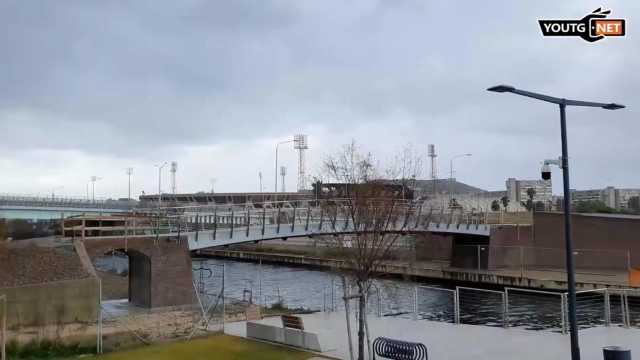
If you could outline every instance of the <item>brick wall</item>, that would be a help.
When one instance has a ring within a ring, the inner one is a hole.
[[[618,217],[577,214],[572,215],[573,244],[575,249],[592,249],[579,252],[576,256],[576,267],[588,267],[626,269],[627,263],[627,251],[630,252],[631,267],[640,267],[640,217]],[[565,245],[563,228],[564,226],[563,213],[548,213],[536,212],[534,216],[534,245],[537,247],[563,249]]]
[[[196,301],[192,283],[192,272],[191,259],[187,241],[183,239],[179,241],[174,238],[161,238],[156,242],[154,237],[147,238],[135,238],[97,239],[87,238],[84,242],[85,247],[91,259],[95,259],[108,253],[115,249],[135,251],[135,255],[130,258],[130,287],[134,287],[130,292],[130,299],[133,303],[151,307],[160,307],[192,304]],[[144,264],[147,258],[149,262],[148,274],[134,273],[136,271],[145,271]],[[132,257],[136,262],[132,268],[131,264]]]

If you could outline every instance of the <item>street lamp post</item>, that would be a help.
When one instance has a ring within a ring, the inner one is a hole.
[[[161,189],[161,172],[163,167],[167,165],[167,162],[162,163],[164,164],[154,166],[158,168],[158,197],[159,195],[158,202],[158,207],[161,207],[161,198],[162,194]]]
[[[276,144],[275,157],[275,183],[274,192],[277,193],[278,191],[278,174],[279,176],[278,169],[278,153],[279,145],[294,142],[294,140],[290,140],[286,141],[282,141]]]
[[[133,173],[133,167],[129,167],[126,169],[126,173],[128,176],[128,200],[131,201],[131,177]]]
[[[469,153],[465,154],[460,154],[455,156],[450,159],[450,172],[449,191],[449,201],[451,202],[452,197],[453,193],[453,172],[454,174],[453,165],[453,161],[458,158],[465,157],[469,157],[473,155]]]
[[[573,247],[571,235],[571,212],[568,152],[566,121],[566,106],[598,107],[609,110],[614,110],[626,107],[615,103],[603,103],[564,99],[522,90],[506,85],[499,85],[486,89],[489,91],[501,93],[507,92],[559,105],[562,149],[561,167],[563,171],[564,234],[565,238],[566,266],[569,298],[568,301],[570,330],[571,352],[571,360],[580,360],[580,351],[578,337],[578,329],[576,315],[576,304],[575,271],[573,261]]]

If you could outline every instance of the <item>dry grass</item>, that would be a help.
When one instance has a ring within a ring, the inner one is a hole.
[[[272,360],[304,360],[312,358],[313,354],[297,350],[225,335],[217,335],[210,337],[193,340],[155,345],[103,355],[95,358],[101,360],[142,360],[146,359],[163,360],[175,359],[186,360],[247,360],[251,359]]]

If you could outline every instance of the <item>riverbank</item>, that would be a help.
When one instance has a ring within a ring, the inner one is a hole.
[[[476,270],[450,267],[447,263],[438,261],[393,261],[385,264],[380,270],[380,275],[387,275],[417,280],[431,280],[469,284],[473,283],[494,286],[509,286],[539,289],[566,290],[567,286],[565,273],[560,269],[538,270]],[[280,252],[276,253],[272,252],[220,249],[206,249],[193,254],[194,257],[231,259],[241,261],[260,262],[272,264],[292,266],[300,266],[325,270],[337,270],[342,269],[346,266],[342,261],[330,258]],[[598,289],[606,287],[615,289],[628,288],[628,274],[624,272],[608,272],[592,273],[578,271],[576,275],[576,286],[578,290],[587,290]]]

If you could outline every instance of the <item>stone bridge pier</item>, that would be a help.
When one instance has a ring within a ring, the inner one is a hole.
[[[120,238],[112,237],[110,238],[86,238],[83,242],[88,256],[93,263],[99,258],[116,250],[125,252],[129,259],[129,301],[137,306],[151,308],[192,304],[196,301],[192,281],[192,266],[188,243],[184,238],[178,240],[174,237],[157,239],[153,237]]]

